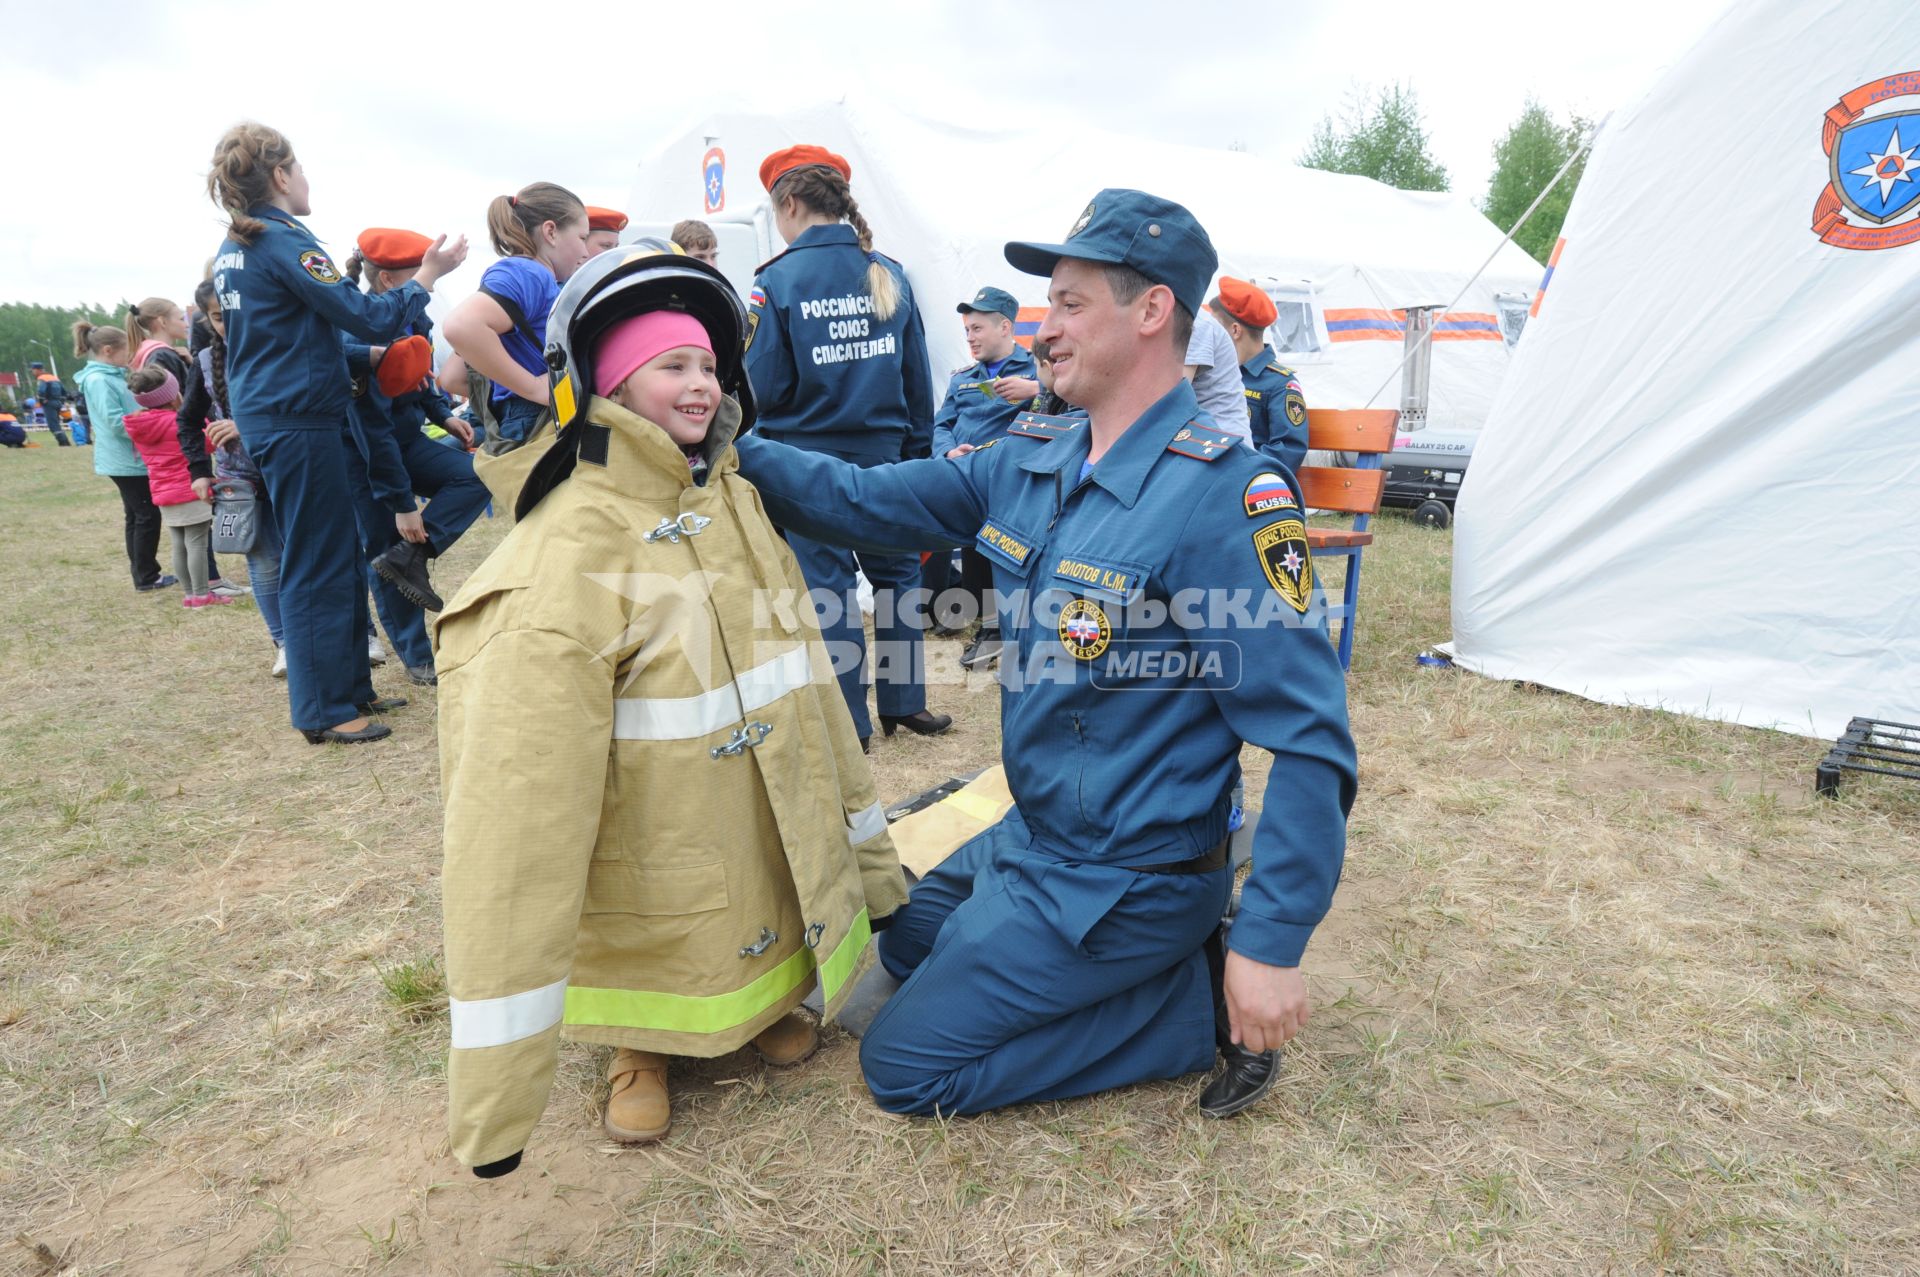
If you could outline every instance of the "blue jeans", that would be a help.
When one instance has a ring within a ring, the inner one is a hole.
[[[269,499],[264,490],[256,492],[256,533],[253,545],[246,555],[250,585],[256,605],[276,646],[283,645],[283,638],[279,600],[280,561],[283,550],[282,541]]]
[[[513,395],[493,401],[492,408],[498,421],[499,433],[502,438],[522,443],[529,437],[542,414],[546,412],[548,407]]]

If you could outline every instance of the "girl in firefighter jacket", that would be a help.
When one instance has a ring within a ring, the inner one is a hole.
[[[670,1126],[667,1077],[673,1056],[717,1057],[752,1042],[771,1063],[797,1063],[814,1049],[815,1028],[794,1011],[817,982],[831,1019],[858,975],[872,935],[906,899],[905,885],[863,755],[824,652],[798,567],[737,468],[732,437],[751,421],[752,399],[740,364],[745,314],[725,279],[705,264],[645,244],[607,252],[580,269],[557,302],[549,329],[557,437],[519,491],[513,532],[464,585],[435,624],[445,822],[444,925],[451,1004],[450,1119],[453,1154],[484,1177],[513,1170],[547,1101],[560,1037],[614,1046],[607,1132],[626,1143],[661,1138]]]

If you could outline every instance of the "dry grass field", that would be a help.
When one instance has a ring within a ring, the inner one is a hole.
[[[682,1069],[673,1136],[653,1151],[618,1151],[599,1135],[602,1051],[567,1047],[553,1101],[518,1174],[482,1184],[449,1159],[443,1135],[444,992],[437,962],[439,829],[433,694],[377,671],[381,691],[414,697],[385,745],[313,749],[290,730],[261,622],[249,603],[202,613],[129,590],[115,496],[83,450],[0,455],[0,752],[0,1271],[26,1274],[1229,1273],[1917,1273],[1920,1261],[1920,792],[1854,779],[1838,803],[1810,795],[1820,744],[1415,667],[1415,652],[1448,636],[1449,538],[1387,516],[1371,558],[1351,698],[1363,774],[1343,885],[1307,957],[1316,1010],[1274,1094],[1241,1121],[1214,1124],[1196,1115],[1197,1078],[971,1119],[900,1121],[870,1104],[844,1034],[803,1070],[771,1076],[747,1053]],[[985,681],[935,692],[960,727],[945,739],[875,741],[880,792],[896,798],[997,757],[996,696]],[[437,572],[450,590],[502,534],[484,521]]]

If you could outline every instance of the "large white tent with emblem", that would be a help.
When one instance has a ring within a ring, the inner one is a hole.
[[[1497,677],[1529,680],[1610,703],[1643,705],[1822,737],[1837,736],[1853,715],[1920,723],[1920,152],[1920,7],[1902,0],[1759,0],[1734,7],[1642,101],[1614,114],[1603,129],[1564,227],[1555,271],[1480,437],[1459,503],[1453,592],[1454,652],[1461,665]]]
[[[1473,428],[1482,422],[1511,360],[1510,350],[1542,272],[1462,195],[1402,192],[1365,178],[1327,173],[1241,152],[1160,143],[1090,130],[1042,132],[984,131],[910,117],[899,111],[846,100],[773,115],[723,114],[695,123],[641,163],[629,208],[628,238],[661,233],[684,217],[713,224],[721,243],[721,266],[744,293],[758,264],[781,250],[756,172],[762,157],[800,141],[824,145],[851,161],[854,195],[875,232],[876,248],[902,261],[924,316],[937,387],[944,388],[946,372],[971,362],[953,306],[985,285],[1002,286],[1022,302],[1022,335],[1031,335],[1044,308],[1046,281],[1014,271],[1001,254],[1008,239],[1061,239],[1097,189],[1136,187],[1185,203],[1210,232],[1225,274],[1254,279],[1274,297],[1281,316],[1271,332],[1283,360],[1296,368],[1312,406],[1399,406],[1404,336],[1399,310],[1410,305],[1453,306],[1436,324],[1429,425]]]

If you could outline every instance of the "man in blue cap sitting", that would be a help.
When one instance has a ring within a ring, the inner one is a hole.
[[[974,362],[954,371],[934,421],[932,456],[957,458],[1002,435],[1020,410],[1029,406],[1040,389],[1033,356],[1015,340],[1015,327],[1019,306],[1012,294],[989,285],[956,306]],[[962,653],[961,664],[968,669],[991,665],[1004,645],[989,595],[991,572],[985,560],[969,546],[962,550],[961,584],[981,625]],[[933,554],[924,567],[924,584],[931,598],[938,601],[951,584],[950,555],[944,551]]]
[[[1100,191],[1061,243],[1009,243],[1006,259],[1021,271],[1050,277],[1049,310],[1037,336],[1050,346],[1058,392],[1089,418],[1017,419],[1004,437],[966,454],[865,469],[754,437],[739,442],[740,463],[777,523],[823,540],[886,551],[934,548],[968,537],[993,567],[1007,646],[1001,664],[1004,763],[1017,808],[928,874],[879,940],[880,960],[903,984],[861,1041],[862,1071],[881,1106],[902,1113],[966,1113],[1208,1070],[1219,1045],[1227,1065],[1200,1098],[1201,1111],[1221,1118],[1242,1111],[1274,1083],[1278,1050],[1306,1021],[1309,1006],[1299,963],[1337,883],[1356,775],[1342,673],[1325,631],[1293,477],[1212,427],[1182,372],[1190,329],[1218,261],[1206,233],[1183,206],[1138,191]],[[1219,926],[1233,888],[1226,850],[1229,798],[1243,741],[1272,753],[1267,802],[1238,912],[1223,949]]]

